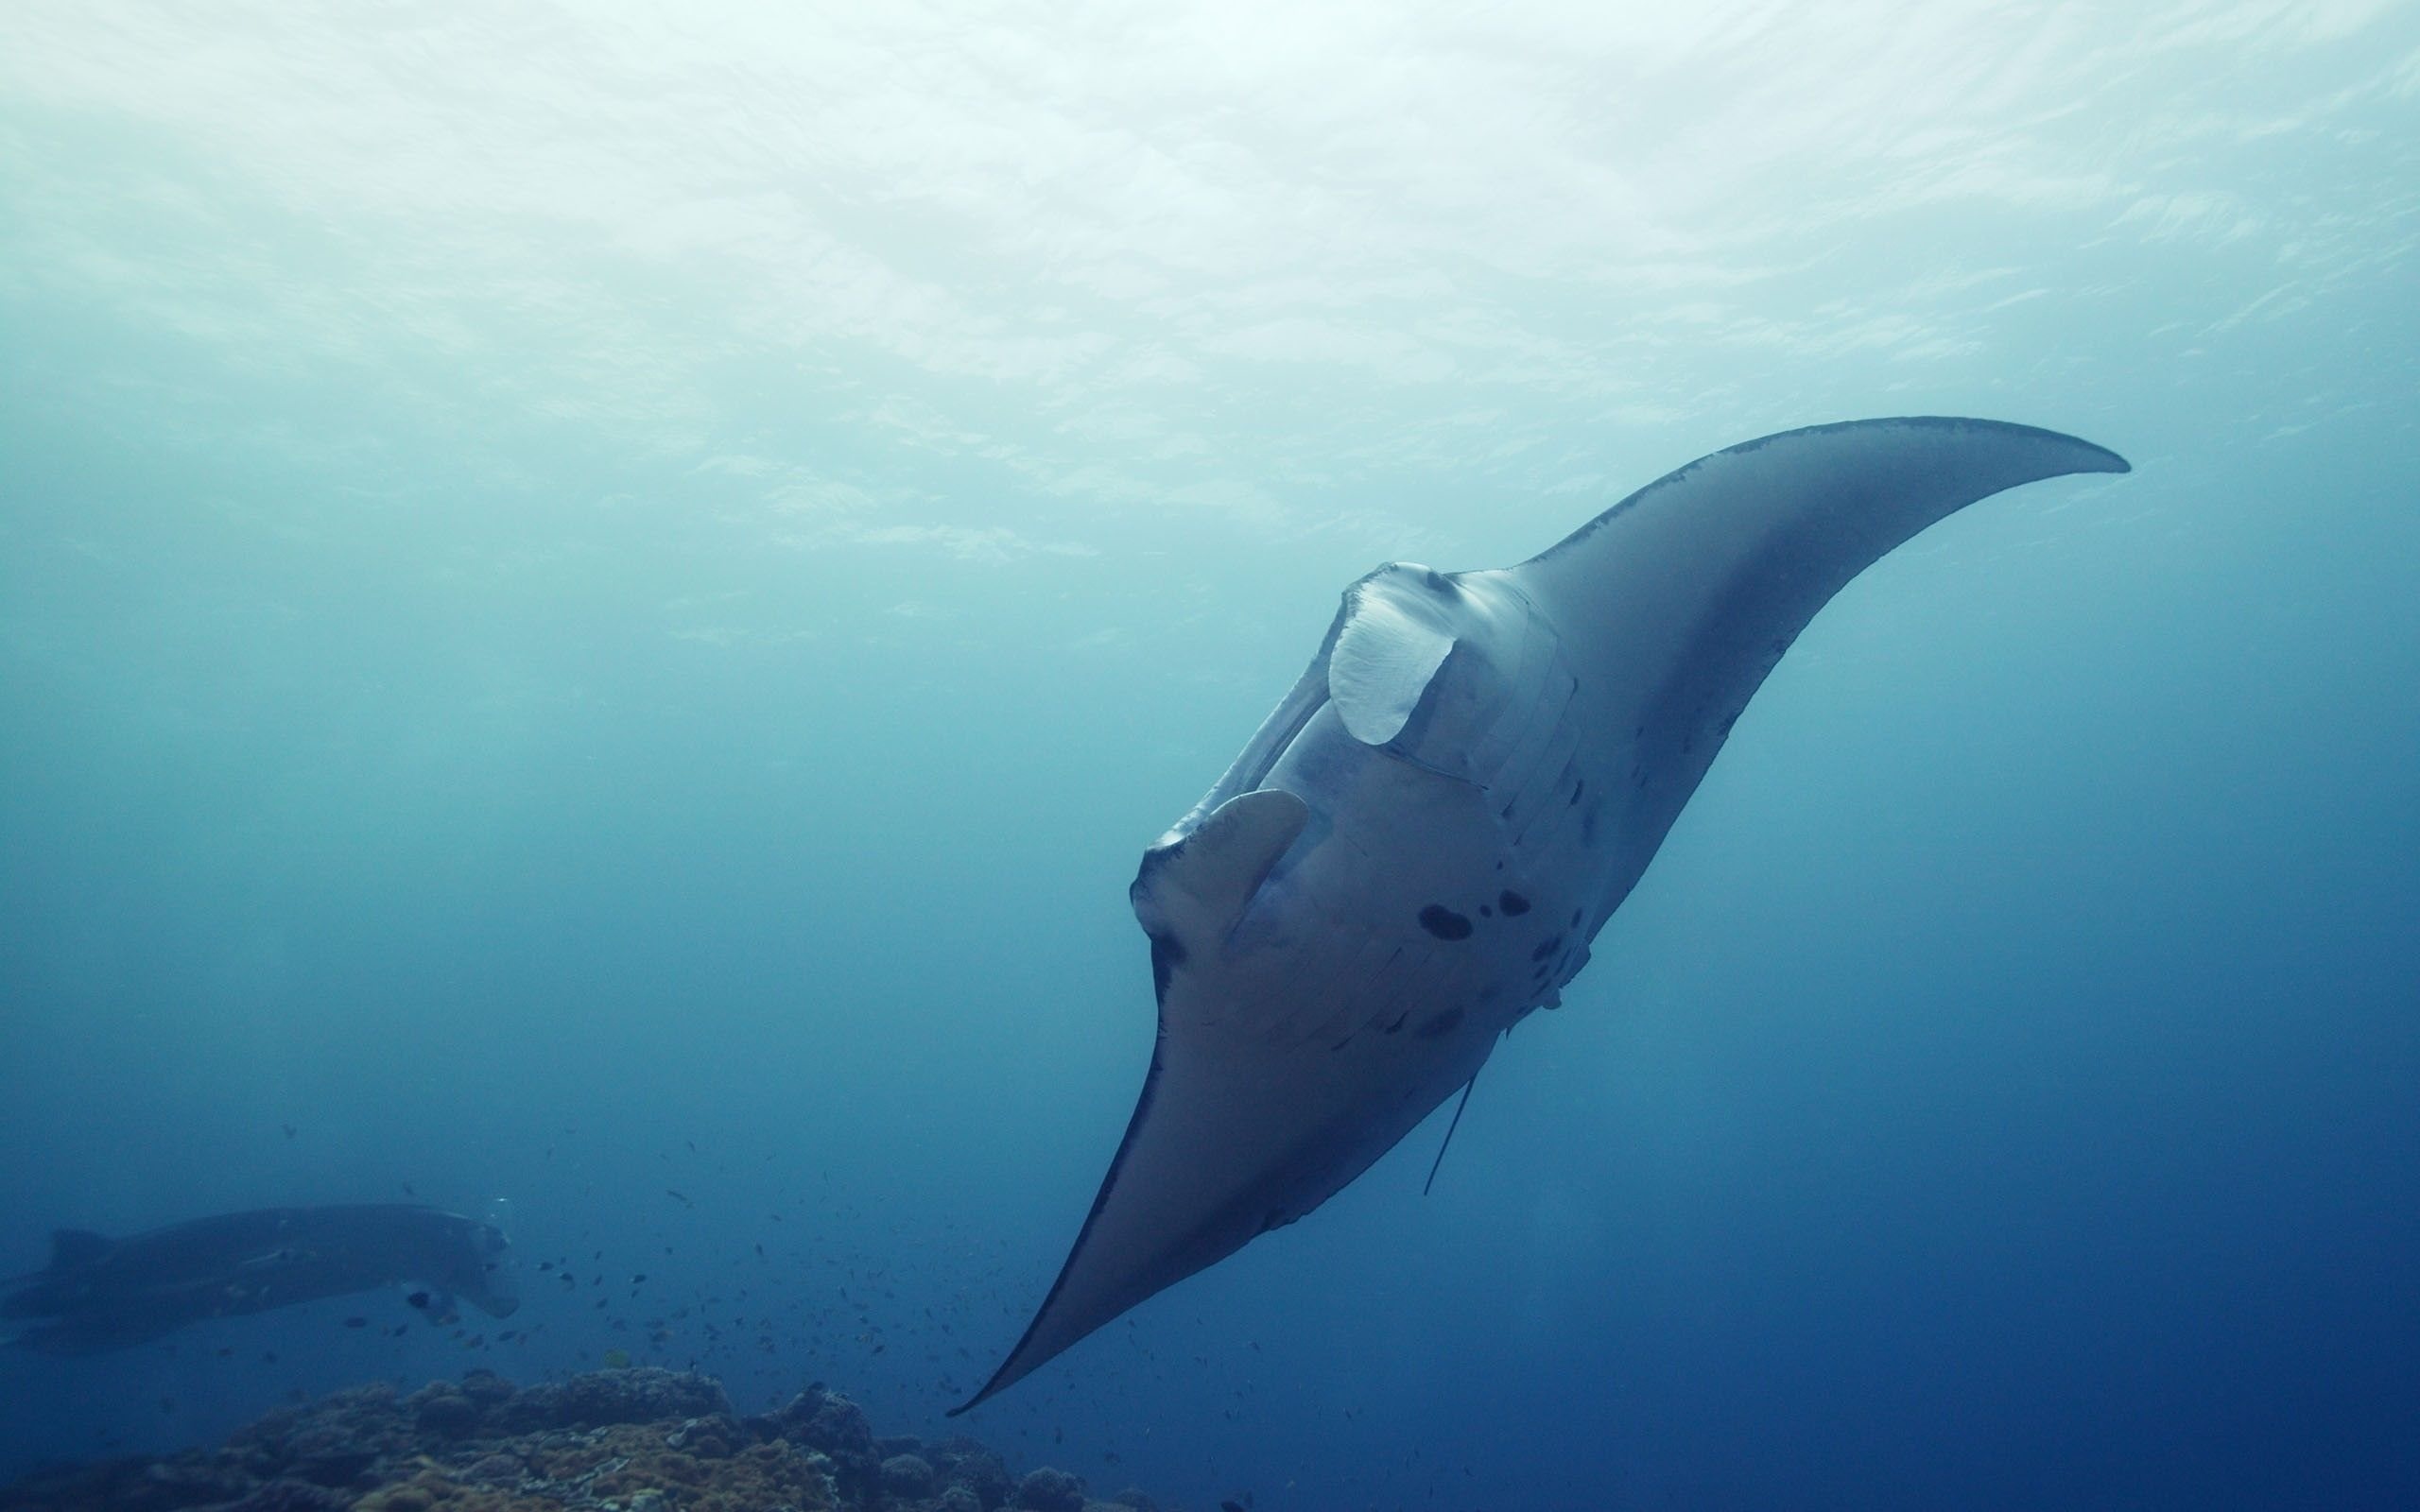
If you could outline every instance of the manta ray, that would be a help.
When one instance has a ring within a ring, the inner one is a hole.
[[[257,1210],[196,1219],[119,1238],[81,1229],[55,1229],[51,1261],[43,1270],[10,1280],[0,1297],[0,1324],[11,1345],[50,1355],[84,1355],[125,1349],[211,1318],[250,1314],[389,1285],[421,1285],[410,1299],[436,1318],[449,1315],[456,1294],[494,1316],[507,1316],[519,1306],[507,1238],[494,1225],[425,1206],[403,1204],[357,1204]]]
[[[1132,1117],[1063,1266],[1024,1335],[960,1413],[989,1399],[1138,1303],[1320,1207],[1476,1075],[1504,1032],[1559,996],[1589,959],[1589,944],[1638,881],[1755,691],[1816,612],[1870,563],[1963,506],[2017,485],[2065,474],[2131,471],[2116,454],[2067,435],[1999,421],[1924,416],[1823,425],[1762,438],[1703,457],[1631,494],[1542,554],[1509,569],[1446,573],[1393,562],[1353,583],[1311,665],[1203,799],[1146,851],[1130,895],[1149,946],[1159,1017],[1156,1047]]]

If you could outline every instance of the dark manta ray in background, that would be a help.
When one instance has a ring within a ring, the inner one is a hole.
[[[1320,1206],[1477,1074],[1502,1032],[1558,995],[1588,959],[1588,944],[1638,880],[1753,694],[1817,610],[1870,563],[1962,507],[2015,485],[2065,474],[2129,471],[2117,455],[2063,434],[1987,421],[1913,417],[1822,426],[1763,438],[1703,458],[1633,494],[1544,554],[1510,569],[1444,574],[1400,563],[1353,584],[1312,665],[1205,798],[1145,854],[1131,898],[1151,946],[1160,1033],[1137,1108],[1063,1270],[1022,1339],[963,1411],[1007,1387],[1132,1306]]]
[[[465,1298],[494,1316],[509,1315],[517,1306],[506,1236],[493,1225],[421,1205],[380,1204],[271,1209],[208,1217],[116,1239],[83,1230],[57,1230],[48,1267],[11,1282],[0,1307],[11,1342],[47,1355],[89,1354],[129,1347],[208,1318],[258,1312],[329,1297],[407,1282]],[[443,1300],[415,1294],[415,1302],[441,1315],[451,1309]]]

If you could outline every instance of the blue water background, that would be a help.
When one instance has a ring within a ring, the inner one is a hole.
[[[2420,1497],[2420,22],[2411,4],[1707,6],[1701,14],[1437,7],[337,8],[19,1],[0,29],[0,1275],[41,1265],[54,1225],[123,1230],[275,1202],[510,1199],[526,1272],[522,1313],[449,1337],[376,1295],[208,1327],[98,1361],[0,1355],[0,1465],[211,1440],[294,1392],[492,1367],[524,1381],[631,1355],[715,1370],[749,1410],[820,1378],[859,1396],[883,1432],[930,1432],[1013,1341],[1062,1260],[1131,1109],[1153,1035],[1147,960],[1123,896],[1140,849],[1197,799],[1313,653],[1343,585],[1383,559],[1488,567],[1523,558],[1668,467],[1765,431],[1880,413],[1972,413],[2074,431],[2136,466],[1988,500],[1876,566],[1822,614],[1768,683],[1567,1000],[1497,1050],[1429,1197],[1441,1116],[1322,1211],[1141,1308],[963,1423],[1011,1454],[1201,1507],[1820,1506],[2386,1507]]]

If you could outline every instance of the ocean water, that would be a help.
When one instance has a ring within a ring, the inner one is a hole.
[[[1780,6],[280,5],[9,0],[0,41],[0,1275],[38,1268],[55,1226],[119,1232],[272,1203],[510,1200],[527,1301],[471,1343],[373,1296],[214,1324],[92,1360],[0,1351],[0,1468],[212,1440],[295,1392],[493,1368],[523,1381],[631,1358],[714,1371],[750,1410],[821,1379],[858,1396],[882,1432],[933,1432],[1014,1341],[1062,1261],[1127,1120],[1153,1043],[1149,960],[1124,895],[1141,849],[1200,797],[1315,651],[1343,585],[1386,559],[1478,568],[1521,560],[1667,469],[1768,431],[1877,414],[1971,414],[2064,429],[2127,455],[2135,473],[2036,484],[1962,512],[1860,576],[1783,660],[1572,990],[1498,1047],[1427,1197],[1442,1113],[1322,1211],[1150,1301],[959,1423],[1011,1455],[1201,1507],[1251,1491],[1256,1507],[2388,1507],[2420,1501],[2420,7],[2366,0]]]

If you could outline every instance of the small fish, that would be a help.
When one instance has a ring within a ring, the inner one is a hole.
[[[694,1208],[694,1203],[677,1189],[666,1188],[666,1194],[688,1208]]]
[[[406,1302],[415,1309],[425,1310],[431,1305],[431,1294],[424,1289],[407,1294]]]

